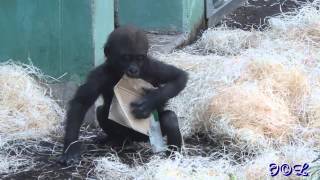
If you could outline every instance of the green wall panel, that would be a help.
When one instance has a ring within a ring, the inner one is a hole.
[[[205,0],[144,0],[119,0],[119,21],[120,25],[128,24],[132,24],[143,28],[147,30],[159,30],[164,32],[168,31],[189,32],[195,31],[198,27],[204,20],[205,8]]]
[[[114,22],[113,18],[114,10],[113,0],[0,0],[0,61],[11,59],[27,62],[29,59],[46,73],[54,77],[58,77],[67,72],[66,79],[71,78],[75,80],[83,80],[87,73],[93,66],[101,64],[104,60],[103,53],[103,45],[109,33],[113,30]],[[204,0],[126,0],[119,0],[119,20],[121,25],[128,24],[133,24],[148,30],[172,31],[187,32],[191,31],[200,23],[204,13]]]
[[[86,76],[88,72],[94,65],[94,59],[93,32],[92,26],[91,5],[91,0],[62,0],[61,7],[61,56],[62,63],[61,65],[62,71],[70,72],[72,76],[73,81],[78,79],[73,79],[79,76],[82,80]]]
[[[0,46],[0,60],[6,60],[9,58],[25,62],[30,59],[37,65],[42,65],[45,69],[53,65],[51,64],[58,64],[58,61],[51,60],[47,64],[43,62],[48,60],[48,57],[59,57],[59,26],[56,26],[59,22],[59,12],[55,10],[59,8],[59,1],[35,1],[36,3],[28,5],[27,1],[19,0],[2,0],[0,7],[0,27],[1,31],[0,36],[1,41]],[[42,16],[45,12],[47,16]],[[46,46],[50,47],[50,52],[47,47]],[[48,11],[43,9],[48,8]]]
[[[109,34],[114,28],[114,1],[112,0],[94,0],[93,11],[93,21],[94,37],[93,35],[95,49],[94,52],[95,61],[94,61],[96,66],[104,62],[105,58],[104,57],[103,47]]]
[[[183,0],[183,29],[185,32],[189,32],[195,30],[201,24],[204,19],[205,11],[205,1],[203,0]]]
[[[73,77],[77,79],[82,79],[92,67],[94,63],[93,54],[91,4],[91,0],[0,0],[0,60],[3,61],[10,59],[19,60],[26,63],[30,59],[34,65],[38,66],[46,73],[57,78],[64,73],[68,73],[68,77]]]
[[[119,0],[119,17],[120,25],[128,24],[132,24],[150,30],[176,31],[183,31],[182,22],[183,7],[182,0],[133,0]]]

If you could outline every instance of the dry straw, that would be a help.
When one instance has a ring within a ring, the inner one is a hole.
[[[163,159],[157,156],[155,156],[146,164],[134,167],[131,168],[121,163],[119,159],[112,156],[109,158],[104,158],[97,160],[97,166],[95,170],[96,174],[99,179],[115,179],[119,178],[124,179],[149,180],[188,180],[211,179],[227,179],[231,176],[234,169],[226,159],[222,159],[215,161],[208,157],[189,157],[180,155],[176,155],[176,159]]]
[[[220,132],[230,132],[230,129],[234,129],[236,137],[246,141],[251,144],[257,143],[261,145],[266,145],[263,139],[266,138],[270,138],[282,142],[288,142],[289,137],[292,135],[295,125],[298,119],[291,114],[288,106],[282,99],[275,97],[271,94],[265,94],[253,84],[244,84],[240,85],[237,85],[224,89],[216,96],[214,96],[209,112],[219,120],[211,122],[215,126],[214,130]],[[221,122],[219,117],[222,117],[224,122],[225,120],[228,125],[225,131],[220,124]],[[264,138],[259,140],[259,137]]]
[[[259,36],[260,32],[255,32],[245,31],[238,29],[229,29],[228,27],[222,26],[223,27],[210,29],[204,32],[201,37],[199,41],[193,45],[193,48],[197,48],[200,52],[207,53],[216,53],[222,55],[236,55],[240,53],[244,50],[250,48],[252,48],[258,46],[259,42]]]
[[[225,154],[212,154],[207,157],[179,155],[174,160],[154,156],[148,163],[131,167],[121,162],[117,156],[112,155],[96,160],[95,175],[100,179],[233,179],[269,179],[268,168],[270,163],[285,163],[294,164],[311,163],[320,153],[316,151],[320,146],[320,92],[320,75],[319,71],[320,53],[320,30],[319,26],[320,18],[320,0],[306,3],[299,11],[283,14],[270,18],[270,28],[263,32],[229,29],[225,26],[207,30],[196,43],[182,50],[169,54],[160,54],[156,55],[160,60],[177,66],[189,72],[189,81],[185,90],[177,97],[170,101],[169,108],[176,112],[180,120],[181,131],[185,137],[190,137],[196,134],[204,134],[216,143],[218,147],[212,147],[220,150]],[[33,158],[22,156],[11,141],[21,143],[20,139],[39,139],[48,135],[62,120],[63,112],[55,102],[49,97],[46,89],[40,83],[43,76],[35,67],[8,62],[0,65],[0,157],[9,161],[0,163],[0,172],[18,171],[25,165],[21,160],[31,163]],[[17,152],[18,156],[13,157],[8,154],[8,149]]]
[[[63,116],[63,111],[54,100],[47,96],[47,89],[40,85],[34,78],[43,78],[39,70],[32,66],[23,65],[19,65],[10,61],[0,64],[0,130],[0,134],[8,138],[20,139],[19,138],[25,139],[42,137],[44,135],[48,135],[53,128],[60,122]]]
[[[274,163],[280,166],[287,164],[292,167],[296,165],[303,165],[307,163],[312,167],[320,164],[317,162],[312,162],[317,158],[318,154],[315,149],[303,146],[284,146],[277,150],[266,150],[259,155],[255,158],[247,162],[242,165],[237,167],[237,176],[239,179],[258,180],[265,179],[269,180],[274,179],[278,180],[287,179],[297,180],[303,178],[300,176],[296,176],[294,169],[290,177],[285,176],[283,172],[279,172],[277,176],[271,178],[270,173],[269,164]],[[310,178],[310,173],[310,169],[306,172],[309,172],[308,178]]]
[[[313,162],[318,156],[316,149],[304,146],[293,146],[290,145],[281,147],[279,150],[270,149],[266,149],[255,157],[248,159],[241,164],[235,162],[227,156],[218,159],[214,158],[214,153],[212,157],[188,156],[177,155],[175,159],[165,159],[155,156],[146,164],[130,167],[120,162],[119,158],[111,154],[109,157],[96,160],[97,165],[95,171],[96,174],[99,179],[118,179],[153,180],[202,180],[217,179],[221,180],[240,179],[254,180],[267,179],[275,179],[279,180],[288,178],[281,172],[275,177],[271,178],[269,167],[270,163],[275,163],[278,165],[287,164],[292,167],[295,165],[302,165],[307,163],[312,167],[320,166],[320,162]],[[289,179],[301,179],[301,177],[295,175],[295,170]]]
[[[320,32],[320,29],[314,28],[310,34],[310,27],[315,27],[319,22],[319,0],[313,3],[307,3],[301,10],[291,14],[284,14],[271,18],[271,28],[264,32],[244,32],[240,30],[230,30],[225,27],[210,29],[205,32],[199,41],[183,50],[167,55],[159,55],[158,57],[166,62],[174,64],[188,71],[190,79],[185,91],[171,102],[170,107],[176,111],[181,120],[180,122],[183,133],[186,136],[205,132],[216,141],[221,141],[221,135],[228,137],[241,144],[245,141],[246,146],[257,144],[270,146],[275,142],[283,142],[290,143],[295,137],[296,128],[318,128],[317,111],[318,101],[311,100],[310,96],[318,96],[315,92],[320,86],[315,86],[314,79],[319,77],[318,63],[320,59],[316,32]],[[290,32],[301,26],[306,28],[299,29],[308,31],[304,36],[297,38]],[[245,150],[240,147],[240,151]]]
[[[13,173],[23,169],[26,170],[33,167],[33,158],[22,154],[24,146],[31,148],[29,140],[36,142],[47,137],[59,126],[63,118],[64,112],[53,99],[48,96],[48,88],[45,87],[45,76],[35,66],[12,62],[11,60],[0,64],[0,151],[2,162],[0,165],[0,173]]]
[[[189,81],[185,90],[170,102],[169,108],[175,110],[180,118],[180,124],[183,135],[186,137],[201,133],[211,138],[220,147],[215,147],[226,153],[227,159],[215,159],[196,157],[181,156],[175,161],[168,159],[155,158],[145,165],[131,168],[126,171],[131,174],[129,178],[138,179],[233,179],[270,179],[269,163],[287,163],[291,165],[297,164],[310,163],[319,156],[320,135],[319,120],[320,112],[320,93],[319,78],[320,48],[319,44],[320,32],[319,24],[320,20],[320,0],[304,3],[302,8],[295,12],[283,14],[270,18],[270,28],[263,32],[235,30],[224,27],[210,29],[205,32],[198,42],[184,49],[171,54],[157,55],[162,61],[173,64],[189,72]],[[105,177],[104,171],[99,171],[98,175]],[[283,176],[279,176],[275,179],[283,179]],[[298,177],[292,176],[293,180]]]

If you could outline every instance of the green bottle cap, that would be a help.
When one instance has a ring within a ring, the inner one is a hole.
[[[157,112],[156,110],[152,112],[153,118],[154,116],[155,121],[159,121],[159,119],[158,110]]]

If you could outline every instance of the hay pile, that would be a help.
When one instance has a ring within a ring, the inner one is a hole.
[[[296,12],[284,14],[270,18],[270,28],[264,32],[235,30],[222,27],[207,30],[196,43],[182,50],[169,54],[157,54],[156,56],[163,61],[177,66],[187,71],[190,79],[186,88],[179,96],[170,101],[169,107],[175,111],[180,119],[181,130],[184,137],[189,137],[199,134],[203,134],[213,141],[219,147],[211,147],[220,149],[219,153],[229,158],[211,159],[214,155],[205,158],[197,157],[182,156],[175,160],[154,158],[149,164],[130,168],[122,166],[128,178],[143,179],[231,179],[235,177],[241,179],[270,179],[269,163],[282,163],[297,164],[310,163],[314,167],[319,166],[319,161],[312,163],[319,155],[320,141],[320,73],[319,69],[320,65],[320,0],[307,3]],[[108,176],[100,165],[96,176],[103,178]],[[97,164],[107,164],[112,162],[106,161]],[[283,179],[284,175],[276,178]],[[299,178],[293,175],[293,179]]]
[[[46,96],[48,90],[42,86],[35,80],[35,76],[38,78],[43,78],[39,70],[34,67],[25,65],[17,65],[10,61],[0,64],[0,132],[3,137],[16,139],[35,138],[41,137],[48,134],[61,120],[63,116],[63,111],[54,100]]]
[[[0,175],[10,173],[18,172],[24,170],[22,171],[26,171],[32,169],[33,166],[34,168],[34,164],[32,160],[32,159],[24,157],[20,155],[11,156],[7,155],[0,154],[1,161],[0,164]]]
[[[53,99],[50,98],[48,94],[48,89],[44,87],[45,80],[46,77],[38,69],[33,66],[8,61],[0,64],[0,154],[2,161],[0,165],[0,173],[15,172],[22,168],[26,169],[26,164],[29,169],[33,165],[31,157],[24,156],[22,152],[24,146],[28,146],[29,148],[33,145],[28,144],[28,140],[38,141],[47,137],[58,127],[59,127],[64,115],[64,112]]]
[[[209,31],[205,31],[199,41],[198,41],[196,46],[197,46],[196,50],[203,53],[207,54],[214,53],[221,55],[236,55],[246,49],[256,47],[259,43],[259,36],[260,32],[253,32],[245,31],[238,29],[232,29],[232,30],[224,26],[222,27],[213,29]]]
[[[282,146],[278,151],[271,150],[267,150],[263,152],[258,156],[252,160],[249,161],[240,166],[236,167],[238,171],[236,176],[240,179],[260,180],[263,179],[270,179],[270,175],[269,166],[270,163],[274,163],[278,165],[287,164],[292,167],[297,164],[302,165],[308,163],[312,167],[319,165],[320,163],[312,163],[317,158],[319,154],[315,150],[308,147],[302,146]],[[284,176],[282,172],[277,176],[271,179],[279,180],[289,178]],[[290,177],[290,179],[301,179],[301,177],[295,176],[294,173]],[[310,177],[313,171],[308,171]],[[308,155],[305,153],[308,152]]]
[[[290,109],[284,101],[278,98],[273,97],[272,95],[261,92],[255,84],[242,84],[240,85],[236,85],[222,90],[218,95],[214,96],[209,111],[215,119],[211,123],[215,125],[210,129],[221,134],[226,134],[233,139],[238,138],[245,140],[248,144],[267,145],[264,138],[272,139],[276,139],[280,142],[289,142],[289,136],[292,134],[298,119],[290,113]]]
[[[144,165],[131,168],[121,163],[119,159],[114,156],[107,158],[103,158],[96,161],[97,165],[95,171],[97,174],[98,179],[104,179],[102,180],[113,179],[120,179],[154,180],[185,180],[208,179],[228,179],[235,173],[230,164],[230,162],[225,159],[220,159],[216,161],[209,157],[185,157],[181,155],[177,155],[175,160],[170,159],[162,159],[158,156],[154,156],[152,160]]]
[[[138,168],[137,171],[140,173],[134,178],[139,179],[151,179],[149,180],[156,179],[158,180],[163,179],[175,179],[179,180],[190,179],[227,179],[229,176],[227,172],[229,172],[231,167],[228,161],[222,159],[215,161],[208,157],[188,157],[178,156],[175,160],[167,159],[162,159],[155,157],[148,163],[143,166]]]
[[[264,32],[235,30],[222,27],[207,30],[198,42],[181,51],[166,55],[157,55],[163,61],[174,64],[188,71],[190,78],[187,88],[170,105],[178,114],[181,119],[181,128],[185,136],[206,132],[214,141],[223,141],[230,139],[241,147],[240,151],[247,151],[247,147],[254,145],[254,150],[281,144],[287,144],[293,141],[300,141],[297,135],[304,127],[306,132],[312,129],[312,132],[318,132],[319,128],[318,109],[319,101],[314,99],[319,99],[319,72],[320,50],[318,36],[320,32],[320,28],[313,28],[319,24],[320,12],[319,14],[320,1],[305,4],[299,11],[270,18],[271,25],[269,29]],[[305,135],[304,141],[310,141],[309,135],[315,137],[316,133]]]
[[[303,41],[308,43],[312,43],[312,45],[319,47],[320,37],[319,39],[320,33],[319,29],[320,27],[320,13],[318,8],[319,6],[319,1],[315,0],[312,4],[308,3],[301,9],[300,9],[298,14],[294,13],[296,12],[290,13],[285,13],[281,14],[276,17],[270,19],[269,22],[271,28],[274,33],[278,33],[279,36],[288,40],[299,41]]]
[[[175,159],[165,159],[155,156],[148,163],[131,167],[122,163],[118,157],[114,155],[110,155],[109,157],[101,158],[95,161],[96,165],[95,172],[98,179],[107,180],[118,179],[154,180],[203,180],[216,179],[223,180],[244,179],[253,180],[270,179],[269,164],[274,163],[280,166],[285,163],[291,166],[299,164],[300,165],[307,163],[312,167],[320,166],[320,162],[312,162],[318,157],[319,153],[314,149],[304,146],[282,146],[279,150],[272,150],[268,149],[264,151],[257,157],[248,159],[244,162],[240,164],[232,160],[232,158],[225,156],[218,159],[214,157],[219,154],[214,154],[210,157],[190,156],[177,155]],[[287,178],[280,172],[274,179],[279,180]],[[309,178],[312,174],[316,180],[316,177],[313,173],[315,169],[310,169],[309,174]],[[295,176],[294,171],[290,179],[301,179],[301,177]],[[306,156],[306,151],[309,154]]]
[[[112,154],[109,154],[104,157],[95,161],[96,165],[95,169],[94,170],[98,179],[103,180],[123,179],[126,180],[132,179],[133,177],[134,170],[129,167],[128,165],[121,163],[119,157],[116,156]]]
[[[0,174],[3,173],[7,172],[9,168],[9,164],[5,156],[4,155],[0,155],[0,157],[2,160],[0,163]]]

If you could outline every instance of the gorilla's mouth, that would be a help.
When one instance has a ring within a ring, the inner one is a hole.
[[[128,71],[125,73],[128,77],[133,78],[139,78],[139,72],[132,72]]]

